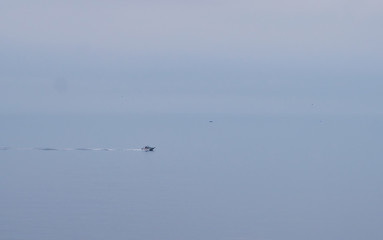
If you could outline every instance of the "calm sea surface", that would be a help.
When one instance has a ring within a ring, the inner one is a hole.
[[[345,116],[251,116],[247,115],[225,116],[204,115],[124,116],[19,116],[0,116],[0,147],[23,148],[37,147],[46,148],[139,148],[145,145],[157,146],[156,152],[126,151],[76,151],[0,150],[0,240],[103,240],[107,239],[158,240],[264,240],[289,239],[294,240],[383,239],[383,117]]]

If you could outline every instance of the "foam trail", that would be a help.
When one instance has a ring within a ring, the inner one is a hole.
[[[88,148],[77,148],[73,150],[84,151],[89,151],[92,149]]]
[[[12,148],[14,149],[10,148],[8,149],[11,150],[22,151],[26,151],[37,150],[34,148]]]
[[[43,147],[25,148],[21,148],[1,147],[0,145],[0,151],[12,150],[17,151],[29,151],[33,150],[42,151],[142,151],[142,149],[140,148],[82,148],[84,147],[78,148],[61,148]]]
[[[138,149],[122,149],[122,151],[142,151],[142,149],[140,148],[136,148]]]

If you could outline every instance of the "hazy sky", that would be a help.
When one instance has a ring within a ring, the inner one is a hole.
[[[364,1],[336,0],[307,1],[299,0],[283,1],[277,0],[265,1],[152,1],[18,1],[2,0],[0,4],[0,113],[15,113],[166,113],[171,112],[208,113],[319,113],[354,114],[383,114],[380,104],[383,100],[382,42],[383,2],[371,0]]]
[[[383,0],[271,0],[142,1],[58,0],[0,0],[0,146],[11,147],[0,152],[0,210],[0,239],[7,239],[178,239],[255,239],[259,240],[274,239],[382,239],[382,174],[383,58]],[[138,148],[148,144],[157,148],[153,153],[134,151],[16,151],[20,148]],[[261,114],[254,116],[218,116],[213,113],[234,114],[242,113]],[[166,113],[198,113],[194,116],[180,114],[167,116]],[[163,114],[158,117],[149,117],[138,113]],[[319,114],[338,114],[329,117]]]

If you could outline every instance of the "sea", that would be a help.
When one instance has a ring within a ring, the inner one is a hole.
[[[16,114],[0,116],[0,240],[173,240],[282,240],[383,239],[383,116],[346,115],[319,115],[179,114],[77,114],[69,115]],[[139,149],[146,145],[156,147],[154,152],[144,152]]]

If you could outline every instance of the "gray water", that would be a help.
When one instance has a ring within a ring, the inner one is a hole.
[[[360,116],[293,116],[208,115],[124,116],[119,115],[101,116],[15,116],[0,117],[0,147],[11,147],[0,150],[0,240],[65,240],[102,239],[167,240],[248,239],[263,240],[286,239],[297,240],[318,239],[383,239],[383,177],[382,148],[383,118]],[[60,151],[18,150],[12,148],[139,148],[145,145],[157,146],[156,152],[126,151]]]

